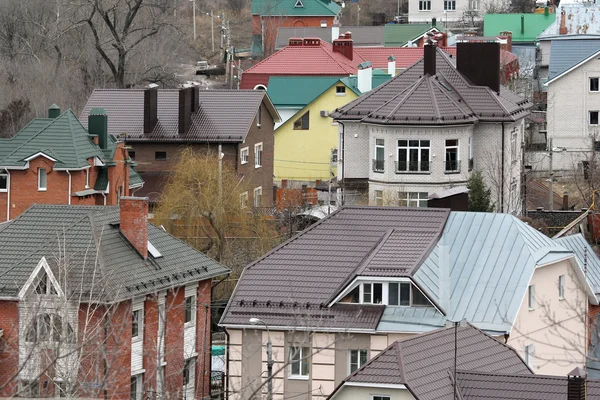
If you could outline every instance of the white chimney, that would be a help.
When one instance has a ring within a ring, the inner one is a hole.
[[[358,90],[362,93],[369,92],[372,88],[372,62],[362,62],[358,67],[358,74],[357,81]]]
[[[393,77],[394,77],[396,73],[396,59],[394,55],[392,55],[388,57],[388,74],[392,75],[390,76]]]
[[[340,28],[339,24],[333,24],[331,28],[332,36],[331,42],[333,43],[333,41],[339,38]]]

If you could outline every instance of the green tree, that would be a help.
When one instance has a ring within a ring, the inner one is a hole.
[[[469,211],[482,212],[493,212],[495,205],[491,200],[491,189],[486,186],[481,171],[474,171],[467,182],[467,187],[469,190]]]

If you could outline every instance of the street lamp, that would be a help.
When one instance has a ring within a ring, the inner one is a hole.
[[[273,368],[272,349],[272,345],[269,328],[265,322],[258,318],[249,318],[249,324],[254,325],[262,324],[266,327],[268,337],[267,344],[267,375],[268,373],[267,388],[268,393],[267,396],[267,400],[273,400],[273,389],[272,385],[273,375]]]

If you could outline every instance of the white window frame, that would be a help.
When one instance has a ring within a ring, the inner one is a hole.
[[[514,129],[511,135],[511,161],[513,164],[517,162],[518,156],[517,146],[518,134],[517,128],[514,128]]]
[[[398,282],[389,282],[388,285],[388,295],[386,303],[386,305],[388,305],[396,307],[410,307],[412,304],[412,288],[413,286],[411,282],[407,281],[402,281]],[[398,285],[398,304],[391,304],[390,299],[390,293],[392,292],[390,286],[392,283]],[[400,293],[402,292],[402,285],[408,285],[408,291],[409,295],[408,304],[401,304],[401,297]]]
[[[461,161],[460,158],[460,139],[446,139],[444,143],[445,144],[444,161],[444,172],[447,173],[460,172]],[[449,161],[448,156],[448,150],[452,149],[456,149],[456,169],[447,169]],[[456,145],[448,145],[448,140],[456,140]]]
[[[588,121],[589,125],[594,126],[596,126],[600,124],[600,112],[597,110],[591,110],[589,111],[588,112]],[[598,118],[596,118],[598,122],[597,123],[593,123],[591,122],[592,118],[592,113],[596,113],[597,117]]]
[[[47,172],[46,168],[39,168],[38,171],[38,191],[46,191],[47,189]],[[44,186],[41,186],[41,180],[42,174],[44,177]],[[42,172],[43,170],[43,174]]]
[[[385,395],[372,395],[371,400],[391,400],[391,396]]]
[[[596,93],[600,92],[600,77],[589,77],[588,86],[588,91],[592,93]],[[595,90],[592,90],[591,85],[592,87],[592,80],[596,80],[596,87],[599,89]]]
[[[336,85],[336,96],[346,96],[346,86],[342,85],[338,85],[337,87]]]
[[[0,170],[0,177],[1,177],[5,178],[6,186],[5,188],[0,188],[0,192],[6,192],[8,191],[9,183],[9,175],[7,171],[5,170]]]
[[[431,11],[431,0],[419,0],[419,6],[418,4],[419,11]]]
[[[525,363],[531,368],[533,368],[533,366],[535,355],[535,351],[533,343],[525,346]]]
[[[383,202],[384,192],[383,190],[374,190],[374,195],[375,205],[378,206],[383,206]]]
[[[241,209],[247,208],[248,204],[248,191],[246,191],[240,194],[240,205]]]
[[[143,374],[137,374],[131,376],[131,380],[135,379],[136,383],[136,387],[135,400],[142,400],[143,396],[141,395],[143,395],[142,390],[143,392]]]
[[[361,304],[385,304],[386,302],[385,293],[387,286],[385,283],[379,282],[365,282],[361,284],[360,297]],[[381,299],[381,303],[374,303],[375,285],[381,285],[381,290],[382,294]],[[370,288],[369,289],[369,299],[368,302],[365,296],[367,292],[366,287]]]
[[[366,349],[352,349],[348,351],[348,374],[352,374],[355,371],[359,369],[365,364],[368,362],[368,350]],[[361,364],[361,354],[365,354],[365,362]],[[356,355],[356,362],[354,364],[352,360],[354,355]],[[357,365],[355,369],[353,369],[353,364]]]
[[[260,168],[262,165],[262,163],[263,143],[262,142],[254,145],[254,164],[255,168]]]
[[[132,329],[132,342],[143,341],[144,325],[144,303],[143,298],[133,302],[132,309],[131,314],[132,312],[132,323],[133,321],[134,312],[138,312],[137,317],[137,335],[133,337],[133,326]]]
[[[397,144],[396,159],[398,166],[396,169],[397,173],[431,173],[431,140],[425,139],[400,139],[395,143]],[[406,153],[406,168],[401,170],[399,168],[399,156],[400,150],[404,150]],[[417,149],[417,170],[411,170],[411,161],[414,162],[411,158],[411,150]],[[424,150],[427,150],[428,155],[427,160],[423,160],[422,158]],[[410,144],[415,141],[419,142],[417,146]],[[406,142],[406,145],[400,145],[400,141]],[[426,169],[422,169],[424,161],[426,164]],[[423,142],[429,142],[427,146],[421,144]]]
[[[240,149],[240,164],[246,164],[248,163],[249,151],[249,146]]]
[[[456,11],[456,0],[444,0],[444,11],[448,11],[451,12]]]
[[[529,310],[534,310],[536,309],[535,290],[535,285],[530,285],[529,284],[527,293],[528,305]]]
[[[310,372],[310,364],[309,359],[310,351],[310,347],[293,345],[289,347],[289,373],[288,377],[294,379],[308,379]],[[306,357],[307,363],[306,363],[308,371],[302,371],[303,361]],[[293,372],[295,364],[299,363],[298,369],[300,373],[296,374]],[[299,356],[296,361],[292,358],[293,354],[298,354]],[[300,349],[297,353],[294,349]],[[307,350],[309,354],[304,354]]]
[[[184,390],[194,386],[195,382],[195,368],[196,360],[195,356],[190,358],[184,360],[184,366],[182,370],[182,372],[184,376],[183,382],[183,386]],[[187,369],[187,374],[188,382],[186,385],[185,380],[185,375]]]
[[[254,188],[254,192],[253,203],[255,208],[261,207],[262,196],[262,186],[261,186]],[[257,203],[257,197],[260,198],[261,201],[258,201]]]
[[[90,188],[89,184],[89,180],[90,170],[88,167],[85,171],[86,174],[85,179],[85,189]]]
[[[186,294],[184,302],[184,327],[193,326],[197,323],[196,322],[197,304],[196,293],[189,295]],[[190,312],[191,312],[190,320],[186,321],[188,310],[188,298],[191,303],[191,308]]]
[[[400,206],[410,207],[425,208],[427,207],[428,197],[428,192],[398,192],[398,198]]]
[[[560,275],[558,278],[558,288],[559,300],[564,300],[565,296],[565,275]]]

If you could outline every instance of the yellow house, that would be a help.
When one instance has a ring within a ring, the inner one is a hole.
[[[285,179],[291,182],[313,185],[317,180],[326,181],[336,176],[337,163],[338,127],[328,115],[335,109],[341,107],[357,98],[360,94],[357,75],[352,77],[338,78],[321,89],[319,93],[302,108],[290,104],[290,107],[275,104],[284,121],[275,129],[274,160],[274,180],[278,183]],[[292,99],[300,98],[320,77],[301,77],[295,78],[286,77],[287,96]],[[377,86],[391,78],[388,74],[376,70],[369,74],[369,91],[371,86]],[[294,96],[293,88],[301,86],[301,96]],[[276,94],[271,96],[271,80],[268,91],[271,97],[279,98]]]

